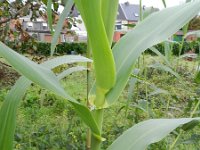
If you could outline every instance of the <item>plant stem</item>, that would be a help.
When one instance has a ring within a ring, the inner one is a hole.
[[[148,95],[148,86],[149,85],[145,84],[145,98],[147,102],[147,106],[146,110],[147,108],[147,114],[149,119],[150,114],[149,113],[149,108]],[[145,61],[145,55],[143,52],[143,60],[144,74],[144,78],[146,82],[147,80],[147,67]]]
[[[172,150],[172,147],[173,149],[175,145],[182,134],[182,131],[180,131],[180,132],[173,143],[170,147],[169,150]]]
[[[192,118],[197,110],[200,104],[200,100],[199,99],[195,107],[190,116]]]
[[[136,85],[137,89],[136,102],[139,98],[139,83],[138,81]],[[140,56],[138,59],[138,66],[137,66],[139,70],[140,68]]]
[[[91,131],[88,127],[87,132],[86,146],[86,150],[91,150]]]
[[[104,110],[102,109],[98,110],[93,111],[93,115],[96,120],[98,126],[100,130],[100,134],[102,131],[103,118],[103,114]],[[100,150],[101,144],[102,141],[93,135],[92,134],[91,141],[91,150]]]
[[[179,139],[183,132],[184,131],[180,131],[179,135],[178,135],[173,143],[170,147],[169,150],[173,150],[172,149],[175,145]],[[198,101],[190,116],[190,118],[192,118],[197,110],[200,104],[200,101]]]
[[[140,8],[140,12],[139,17],[140,15],[140,21],[144,20],[143,19],[143,11],[142,0],[139,1]]]
[[[91,88],[91,64],[89,61],[87,64],[87,105],[89,108],[89,92]],[[91,148],[91,132],[89,127],[87,130],[86,146],[86,150],[90,150]],[[91,49],[90,44],[88,39],[87,44],[87,54],[86,54],[89,59],[91,58]]]
[[[170,97],[168,97],[166,111],[167,109],[167,114],[168,114],[170,102]]]

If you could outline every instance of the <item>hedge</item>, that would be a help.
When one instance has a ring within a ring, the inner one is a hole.
[[[200,42],[196,41],[192,41],[194,42],[184,42],[181,52],[181,54],[187,53],[188,52],[192,50],[197,54],[199,54],[199,50]],[[180,44],[176,43],[173,43],[172,46],[173,46],[172,53],[175,55],[179,55]],[[163,55],[165,50],[164,48],[164,44],[162,43],[155,45],[155,49],[156,47]],[[150,54],[154,55],[154,53],[149,49],[144,52]]]
[[[9,47],[20,53],[29,53],[38,55],[42,55],[49,56],[50,54],[50,49],[51,45],[50,43],[36,42],[23,42],[19,44],[14,42],[10,42],[5,44],[9,46]],[[87,45],[86,43],[61,43],[56,46],[55,54],[61,55],[68,54],[73,54],[71,53],[78,54],[82,54],[86,53]]]
[[[17,51],[20,53],[33,53],[38,55],[42,55],[49,56],[50,54],[50,43],[34,42],[23,42],[19,44],[20,43],[16,43],[12,42],[13,43],[6,43],[8,46]],[[56,54],[61,55],[74,53],[77,54],[84,54],[86,53],[87,45],[86,43],[61,43],[57,45],[56,50]],[[192,42],[184,42],[181,54],[187,53],[189,51],[193,49],[196,52],[194,53],[199,53],[199,43],[198,41],[194,41]],[[174,55],[178,55],[179,53],[179,49],[180,45],[176,43],[174,43],[173,46],[173,53]],[[164,54],[164,45],[162,44],[157,44],[159,45],[155,45],[155,46],[160,52]],[[144,52],[153,55],[154,53],[149,49]],[[113,43],[113,47],[114,45],[116,43]]]

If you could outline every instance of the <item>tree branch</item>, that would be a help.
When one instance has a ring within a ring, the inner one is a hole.
[[[10,16],[10,17],[3,20],[0,20],[0,25],[1,25],[8,22],[12,19],[15,19],[19,14],[20,16],[21,12],[25,11],[23,10],[28,8],[32,5],[31,4],[30,2],[27,2],[20,10],[16,12],[17,13],[12,16]]]

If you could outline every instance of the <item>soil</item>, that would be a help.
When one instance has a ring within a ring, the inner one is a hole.
[[[0,61],[0,88],[2,87],[6,88],[4,87],[9,87],[13,85],[14,85],[14,84],[19,77],[20,75],[10,66],[5,63],[4,63]]]

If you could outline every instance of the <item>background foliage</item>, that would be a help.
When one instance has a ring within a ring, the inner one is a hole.
[[[6,42],[5,44],[7,45],[16,51],[20,53],[26,53],[40,55],[49,56],[50,54],[51,48],[50,50],[51,45],[50,43],[36,42],[21,42],[21,43],[14,41],[16,42]],[[66,54],[70,54],[75,52],[75,54],[86,54],[87,44],[88,43],[80,43],[74,42],[76,43],[61,43],[57,45],[56,50],[56,54],[61,55]],[[194,41],[190,42],[185,41],[183,44],[183,47],[181,53],[182,54],[186,53],[192,50],[197,54],[199,53],[199,43],[198,41]],[[178,55],[179,53],[180,44],[181,42],[177,43],[175,43],[174,42],[172,51],[174,55]],[[164,44],[160,43],[155,46],[163,55],[165,50]],[[150,49],[149,49],[148,49],[144,52],[146,53],[155,55],[154,54]],[[115,44],[114,42],[113,45]]]

